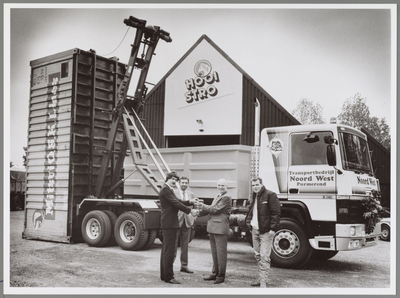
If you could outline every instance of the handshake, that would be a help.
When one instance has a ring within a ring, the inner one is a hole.
[[[193,217],[197,217],[199,215],[200,211],[197,209],[191,209],[191,214]]]
[[[194,198],[190,201],[192,203],[194,207],[191,212],[193,216],[198,216],[201,210],[202,210],[202,206],[204,205],[204,201],[202,199]]]

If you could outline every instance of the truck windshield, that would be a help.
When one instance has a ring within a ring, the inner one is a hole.
[[[348,170],[353,170],[357,172],[372,174],[372,168],[370,162],[368,146],[367,141],[360,137],[356,135],[345,132],[340,133],[342,141],[342,159],[343,169]]]

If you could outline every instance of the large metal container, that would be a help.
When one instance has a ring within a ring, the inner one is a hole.
[[[83,198],[94,193],[94,189],[102,158],[102,150],[106,144],[113,110],[116,104],[117,87],[123,78],[126,66],[116,59],[97,56],[94,52],[73,49],[68,51],[31,61],[31,81],[28,138],[26,199],[24,229],[23,236],[29,239],[49,240],[69,243],[79,240],[81,219],[77,215],[77,206]],[[117,138],[115,151],[121,145],[123,132],[119,131]],[[104,184],[109,186],[113,160]]]
[[[216,182],[221,178],[227,179],[228,185],[228,194],[234,199],[249,199],[250,191],[251,155],[252,147],[241,145],[225,145],[223,146],[189,147],[185,148],[160,148],[159,151],[170,169],[176,171],[180,177],[184,176],[190,179],[190,189],[194,192],[195,196],[204,199],[208,202],[218,194]],[[125,174],[126,180],[124,188],[124,193],[126,197],[133,196],[157,196],[155,192],[138,172],[134,172],[130,177],[130,174],[136,169],[131,158],[127,157],[125,160]],[[149,154],[145,154],[145,160],[160,182],[163,180]],[[153,154],[163,169],[165,169],[154,151]]]

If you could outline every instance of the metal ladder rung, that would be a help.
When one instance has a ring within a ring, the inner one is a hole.
[[[143,176],[146,180],[152,187],[161,191],[162,185],[157,179],[154,175],[150,168],[146,165],[136,165],[136,166],[138,170]]]
[[[142,148],[140,140],[136,133],[136,132],[133,126],[130,122],[130,120],[126,114],[123,114],[123,119],[126,137],[128,141],[128,146],[132,156],[134,164],[140,164],[145,165],[146,163],[142,156],[143,148]]]

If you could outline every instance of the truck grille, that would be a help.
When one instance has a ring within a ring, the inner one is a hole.
[[[337,200],[337,215],[338,223],[348,224],[349,223],[362,223],[366,220],[363,217],[364,208],[362,204],[361,200],[357,199],[358,200],[350,199],[345,199],[343,200]],[[348,211],[347,213],[343,212],[346,208]]]

